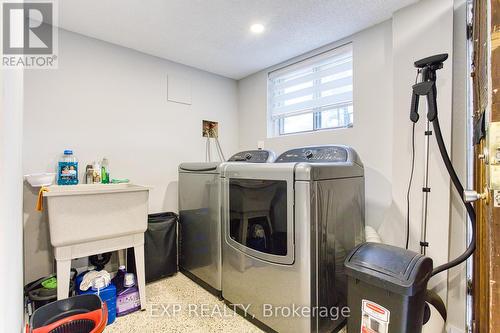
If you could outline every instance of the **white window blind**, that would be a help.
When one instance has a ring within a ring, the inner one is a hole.
[[[271,121],[275,124],[279,134],[286,134],[296,132],[339,127],[352,127],[353,75],[352,43],[338,48],[325,52],[269,73],[268,78],[268,107]]]

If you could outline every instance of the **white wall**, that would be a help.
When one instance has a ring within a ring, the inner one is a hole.
[[[446,53],[450,54],[450,59],[446,61],[443,69],[439,71],[437,84],[438,94],[438,112],[443,136],[448,152],[451,152],[451,130],[453,67],[453,0],[425,0],[403,9],[393,14],[394,82],[394,110],[404,110],[404,112],[395,112],[394,117],[395,124],[402,124],[402,126],[394,126],[394,138],[401,138],[393,142],[393,197],[397,216],[406,210],[406,196],[408,177],[408,160],[411,153],[411,130],[408,120],[410,88],[415,79],[415,70],[410,66],[413,61],[433,54]],[[435,136],[430,136],[430,147],[429,184],[430,188],[427,227],[427,241],[430,243],[426,253],[433,259],[435,267],[449,261],[450,203],[450,181],[437,147]],[[411,192],[411,201],[410,248],[419,251],[420,231],[423,211],[422,204],[422,196],[424,149],[424,136],[426,117],[426,101],[421,99],[420,108],[421,119],[416,127],[416,170],[414,176],[415,182]],[[438,293],[446,303],[447,296],[447,271],[432,278],[428,286]],[[383,231],[387,232],[402,222],[398,217],[390,215],[390,219],[385,221]],[[389,241],[396,242],[401,238],[394,235]]]
[[[345,144],[353,146],[360,155],[365,166],[366,180],[366,216],[368,224],[378,227],[391,203],[392,147],[393,112],[392,101],[392,37],[391,22],[387,21],[348,38],[321,49],[326,49],[349,41],[353,42],[353,79],[355,87],[354,92],[354,127],[349,129],[329,130],[312,133],[267,138],[266,118],[267,114],[267,70],[257,73],[238,82],[239,98],[238,102],[240,131],[239,133],[240,149],[256,148],[258,141],[264,141],[266,147],[274,150],[278,153],[299,146],[319,144]]]
[[[394,113],[394,134],[393,155],[393,196],[398,212],[406,212],[406,195],[409,165],[411,128],[408,119],[408,112],[410,103],[410,88],[415,79],[415,70],[412,66],[412,61],[438,53],[448,53],[450,57],[443,69],[439,71],[437,84],[439,117],[443,135],[448,151],[450,151],[451,133],[453,54],[453,0],[425,0],[403,9],[393,15],[394,80],[394,109],[402,111]],[[429,183],[431,190],[429,197],[429,207],[427,240],[430,244],[428,254],[433,258],[435,266],[448,261],[448,237],[442,237],[449,234],[450,208],[450,180],[440,156],[434,135],[430,139],[430,154]],[[416,169],[414,177],[415,181],[411,194],[412,198],[410,236],[411,248],[419,251],[420,230],[422,211],[422,196],[424,149],[424,137],[426,114],[426,101],[421,99],[420,110],[421,118],[416,128]],[[385,230],[392,230],[393,226],[401,223],[400,219],[392,217]],[[401,238],[397,236],[390,241],[396,242]],[[446,277],[444,273],[439,280],[444,281]]]
[[[3,300],[0,304],[0,332],[21,332],[23,323],[23,242],[22,215],[22,158],[21,154],[22,146],[23,84],[23,74],[22,69],[0,69],[0,132],[0,269],[0,284],[3,288],[2,295]]]
[[[25,72],[25,99],[23,173],[54,171],[59,157],[65,148],[72,148],[80,161],[80,174],[87,164],[101,157],[109,158],[111,177],[127,178],[136,183],[153,186],[150,197],[150,212],[177,211],[177,165],[184,161],[205,161],[205,139],[201,137],[201,124],[203,119],[219,121],[221,145],[227,156],[238,149],[237,85],[235,81],[66,31],[59,30],[59,68],[55,70],[34,70]],[[52,257],[46,217],[33,210],[37,191],[25,185],[24,205],[25,221],[25,245],[26,269],[25,280],[30,281],[50,272]],[[192,106],[167,101],[167,75],[190,79],[192,87]]]

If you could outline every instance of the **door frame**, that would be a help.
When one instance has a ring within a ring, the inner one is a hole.
[[[487,194],[490,199],[476,201],[475,206],[477,216],[476,249],[473,259],[473,281],[471,287],[473,298],[472,331],[480,333],[491,333],[500,331],[500,258],[500,208],[493,203],[497,194],[488,186],[489,180],[489,164],[494,157],[485,155],[484,151],[489,150],[487,137],[489,127],[494,123],[500,122],[500,93],[496,92],[500,90],[500,0],[474,0],[472,33],[473,49],[473,69],[472,73],[473,87],[474,147],[474,187],[477,192]],[[495,147],[500,143],[495,142]]]

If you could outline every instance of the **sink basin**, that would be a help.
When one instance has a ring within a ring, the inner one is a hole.
[[[80,185],[50,186],[43,195],[47,200],[50,236],[52,246],[59,247],[107,239],[145,232],[147,228],[148,202],[149,188],[133,184],[82,184]]]

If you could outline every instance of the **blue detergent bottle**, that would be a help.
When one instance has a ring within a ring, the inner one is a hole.
[[[108,311],[108,318],[107,325],[111,324],[115,321],[116,317],[116,305],[117,293],[116,288],[114,284],[110,282],[106,286],[106,281],[103,277],[99,277],[92,282],[92,286],[89,290],[85,291],[81,291],[81,294],[94,294],[99,296],[102,301],[106,303]]]
[[[65,150],[63,155],[58,163],[58,172],[57,179],[58,185],[78,185],[78,162],[77,158],[73,154],[73,150]]]

